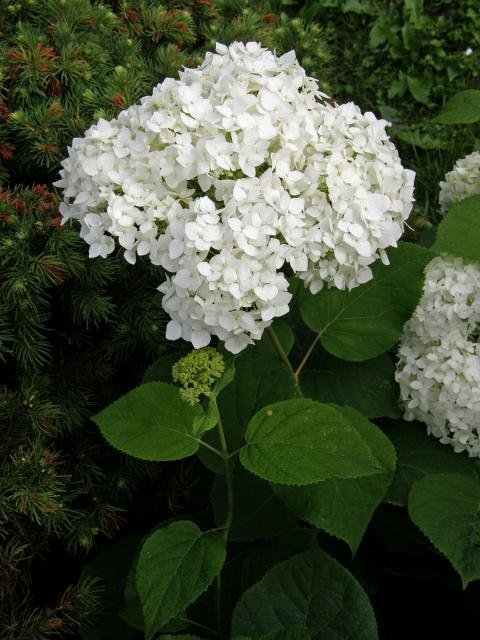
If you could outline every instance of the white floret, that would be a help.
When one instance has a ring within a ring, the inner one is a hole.
[[[442,213],[446,213],[449,208],[470,196],[480,194],[480,152],[476,151],[458,160],[455,164],[453,169],[445,175],[445,180],[440,182],[439,203]]]

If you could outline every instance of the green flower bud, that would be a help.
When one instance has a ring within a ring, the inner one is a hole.
[[[208,395],[216,381],[221,377],[225,369],[223,356],[217,352],[211,347],[206,347],[191,352],[172,366],[172,376],[173,380],[181,385],[180,394],[183,399],[190,404],[193,405],[198,403],[201,395]]]

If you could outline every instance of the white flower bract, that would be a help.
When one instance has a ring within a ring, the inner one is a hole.
[[[480,152],[476,151],[458,160],[455,164],[453,169],[445,175],[445,180],[440,182],[439,202],[440,208],[442,213],[446,213],[449,208],[470,196],[480,194]]]
[[[453,447],[456,452],[467,451],[471,457],[480,457],[480,345],[479,340],[480,318],[480,265],[466,263],[460,258],[444,256],[433,259],[427,267],[424,294],[414,314],[406,324],[399,352],[399,360],[396,375],[405,409],[405,420],[422,420],[427,426],[428,432]]]
[[[74,139],[57,185],[63,188],[62,217],[80,221],[82,238],[90,245],[90,257],[107,256],[119,243],[128,262],[134,263],[138,255],[147,257],[170,273],[159,289],[164,293],[163,306],[172,319],[167,328],[167,339],[183,338],[199,348],[208,344],[212,335],[219,336],[229,350],[236,353],[258,338],[273,319],[288,312],[291,295],[282,269],[287,266],[315,293],[326,285],[346,290],[371,279],[370,265],[377,259],[389,262],[384,249],[396,245],[412,207],[414,173],[402,167],[398,153],[385,132],[387,122],[361,110],[354,104],[335,105],[321,92],[315,79],[308,77],[292,51],[280,57],[255,43],[234,43],[229,46],[217,45],[216,53],[208,53],[200,68],[182,70],[178,80],[166,79],[136,105],[131,106],[109,122],[101,120],[80,138]]]

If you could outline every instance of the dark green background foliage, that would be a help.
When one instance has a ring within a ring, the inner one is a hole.
[[[91,261],[74,225],[60,226],[57,195],[52,186],[71,140],[99,118],[111,118],[184,66],[196,66],[217,41],[258,40],[280,53],[294,48],[308,73],[320,79],[320,86],[341,101],[350,99],[390,120],[406,165],[419,170],[420,180],[410,239],[416,239],[437,217],[435,206],[439,179],[460,155],[471,150],[475,141],[461,126],[455,130],[424,124],[456,90],[479,87],[480,8],[475,0],[423,2],[419,1],[317,0],[313,2],[233,0],[125,0],[106,2],[83,0],[0,0],[0,489],[0,637],[9,640],[79,637],[94,639],[140,637],[119,618],[110,623],[104,604],[109,600],[113,612],[125,605],[124,620],[135,618],[136,601],[123,603],[123,586],[118,592],[111,586],[128,578],[118,558],[134,558],[139,539],[161,520],[196,516],[198,523],[208,525],[210,478],[199,462],[185,461],[164,463],[140,461],[118,453],[105,442],[89,417],[139,383],[148,364],[173,349],[163,340],[165,320],[157,287],[162,276],[144,260],[133,267],[117,256]],[[394,629],[395,607],[401,604],[408,618],[417,607],[414,598],[403,600],[417,579],[441,575],[440,601],[450,595],[457,607],[475,609],[468,601],[456,596],[456,575],[434,555],[398,506],[380,508],[353,564],[345,547],[324,535],[323,546],[355,571],[373,598],[386,629]],[[305,527],[286,532],[277,527],[246,552],[241,534],[236,542],[243,564],[234,559],[229,567],[232,586],[226,604],[232,606],[241,588],[251,587],[271,565],[312,547],[314,535]],[[241,403],[226,393],[222,402],[239,441],[251,416],[266,403],[284,399],[278,391],[289,374],[277,362],[272,385],[262,391],[261,377],[233,384]],[[309,395],[321,401],[345,404],[340,396],[315,397],[315,389],[370,372],[368,364],[338,361],[318,348],[311,366]],[[397,417],[391,359],[386,353],[376,373],[385,393],[368,415]],[[275,357],[268,342],[237,362],[237,371],[254,371],[261,360]],[[290,321],[301,341],[309,342],[310,333],[293,311]],[[394,505],[405,504],[406,487],[397,481]],[[281,504],[266,484],[261,487],[269,503]],[[363,411],[368,400],[359,388],[356,408]],[[105,549],[88,570],[83,570],[99,548]],[[95,576],[107,578],[108,596]],[[260,405],[251,406],[254,390]]]

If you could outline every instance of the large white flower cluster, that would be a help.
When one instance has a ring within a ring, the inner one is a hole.
[[[288,310],[291,297],[282,268],[287,265],[316,293],[324,284],[342,289],[355,287],[373,277],[369,266],[378,258],[387,263],[385,248],[396,245],[412,206],[414,173],[402,167],[397,151],[385,133],[387,122],[361,110],[352,103],[334,106],[297,62],[293,51],[280,57],[256,43],[235,43],[230,46],[217,45],[216,53],[208,53],[200,68],[181,71],[179,80],[165,79],[152,93],[108,122],[102,119],[81,138],[74,139],[57,185],[64,189],[63,219],[75,218],[81,223],[81,235],[90,246],[90,257],[107,256],[119,242],[129,262],[144,254],[171,274],[159,288],[164,294],[164,308],[172,318],[167,327],[167,339],[184,338],[198,348],[208,344],[212,335],[218,336],[229,350],[236,353],[261,336],[265,327]]]
[[[439,203],[442,213],[446,213],[450,207],[470,196],[480,194],[480,152],[476,151],[458,160],[455,164],[453,169],[445,175],[445,181],[440,181]]]
[[[480,457],[480,345],[479,340],[480,318],[480,265],[466,263],[460,258],[443,256],[435,259],[427,266],[425,288],[423,297],[411,319],[406,323],[399,353],[400,357],[396,375],[405,409],[405,418],[409,420],[418,419],[426,424],[429,432],[445,443],[451,444],[456,452],[467,451],[471,457]]]

